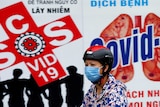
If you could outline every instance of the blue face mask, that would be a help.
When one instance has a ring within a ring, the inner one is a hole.
[[[89,80],[93,83],[95,83],[99,81],[99,79],[103,76],[101,75],[100,75],[99,71],[100,73],[100,68],[96,67],[86,66],[85,69],[85,74],[88,79]]]

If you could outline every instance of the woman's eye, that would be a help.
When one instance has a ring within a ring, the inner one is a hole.
[[[88,64],[85,64],[85,66],[88,66]]]
[[[91,66],[97,66],[95,64],[91,64]]]

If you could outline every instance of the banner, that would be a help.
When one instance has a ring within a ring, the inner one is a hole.
[[[81,8],[81,2],[77,2],[76,0],[64,1],[54,0],[50,1],[34,0],[26,0],[22,1],[18,0],[16,1],[3,1],[0,6],[1,10],[0,11],[1,16],[0,19],[0,29],[1,33],[0,40],[0,75],[1,81],[9,91],[13,90],[12,87],[20,87],[16,84],[13,86],[8,84],[15,84],[12,82],[17,77],[14,77],[21,74],[14,73],[14,69],[20,69],[23,71],[21,76],[19,77],[22,79],[27,79],[26,81],[30,79],[31,74],[39,87],[48,86],[52,83],[68,75],[66,67],[70,65],[77,65],[77,67],[82,69],[82,64],[78,61],[81,60],[82,48],[82,32],[80,31],[82,27],[82,17],[77,16],[79,15],[82,16],[80,12],[77,15],[77,13]],[[16,105],[16,101],[12,102],[10,99],[14,92],[13,91],[8,95],[4,96],[3,101],[3,105],[6,107],[9,105]],[[23,89],[21,84],[21,89],[18,88],[14,88],[20,91],[14,96],[21,101],[24,102],[20,92]],[[32,97],[32,94],[28,96],[29,95],[24,94],[25,105],[29,106],[30,97]],[[44,103],[45,107],[49,106],[47,98],[42,98]],[[65,106],[65,95],[66,93],[63,89],[62,94],[64,94],[63,106]],[[33,102],[37,107],[39,103],[42,103],[42,101],[37,102],[33,101]],[[2,97],[5,93],[3,89],[2,88]],[[32,88],[25,90],[32,92]],[[80,22],[76,22],[77,19]],[[63,84],[61,86],[65,88]],[[58,98],[55,96],[56,100]],[[29,84],[27,81],[27,85]]]
[[[160,78],[159,74],[160,68],[159,57],[160,37],[159,24],[160,26],[159,19],[160,14],[158,11],[158,5],[159,1],[152,0],[91,0],[84,3],[84,32],[83,34],[85,43],[85,47],[92,45],[103,45],[111,49],[114,55],[114,61],[112,73],[116,78],[124,82],[127,86],[128,90],[127,95],[129,102],[129,107],[159,107],[159,91],[159,84]]]
[[[32,75],[38,87],[45,87],[70,75],[67,70],[68,66],[73,65],[77,67],[77,72],[82,75],[84,75],[83,88],[85,94],[91,84],[86,78],[84,74],[84,69],[83,56],[84,52],[89,46],[96,45],[101,45],[105,46],[111,50],[114,56],[113,68],[111,72],[115,77],[117,79],[125,83],[127,87],[127,95],[129,103],[128,107],[160,107],[160,89],[159,87],[160,81],[160,20],[159,5],[160,1],[154,0],[84,0],[80,1],[76,0],[22,0],[6,1],[2,0],[0,7],[0,75],[0,80],[3,85],[4,83],[6,88],[9,88],[8,81],[14,79],[14,69],[20,69],[23,71],[20,77],[21,79],[28,80],[31,74]],[[66,99],[67,91],[66,85],[62,83],[60,86],[63,99],[62,103],[62,107],[67,107]],[[7,94],[1,98],[4,107],[9,107],[8,102],[11,97]],[[42,99],[45,107],[49,107],[48,101],[43,94]],[[29,99],[26,93],[24,96],[25,106],[27,106]]]

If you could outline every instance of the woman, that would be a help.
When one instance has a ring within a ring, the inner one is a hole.
[[[92,82],[92,86],[91,84],[90,88],[86,94],[83,101],[82,107],[127,107],[128,101],[127,102],[127,97],[125,96],[126,86],[121,82],[115,79],[110,73],[111,69],[112,69],[113,57],[113,56],[110,50],[102,46],[92,46],[88,48],[84,54],[83,58],[85,65],[85,71],[86,77]]]

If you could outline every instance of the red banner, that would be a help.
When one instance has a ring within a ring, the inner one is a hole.
[[[56,56],[54,53],[54,49],[69,43],[73,41],[82,37],[75,24],[71,18],[70,16],[67,16],[57,20],[53,21],[42,26],[38,27],[30,15],[25,7],[22,2],[18,3],[10,6],[0,10],[1,17],[0,18],[0,28],[2,32],[3,37],[0,44],[1,46],[0,55],[2,55],[0,58],[1,59],[0,64],[0,70],[3,70],[9,67],[19,63],[21,62],[25,62],[30,71],[37,82],[39,86],[42,86],[60,78],[66,75],[66,74]],[[42,18],[43,20],[43,17],[39,17]]]

